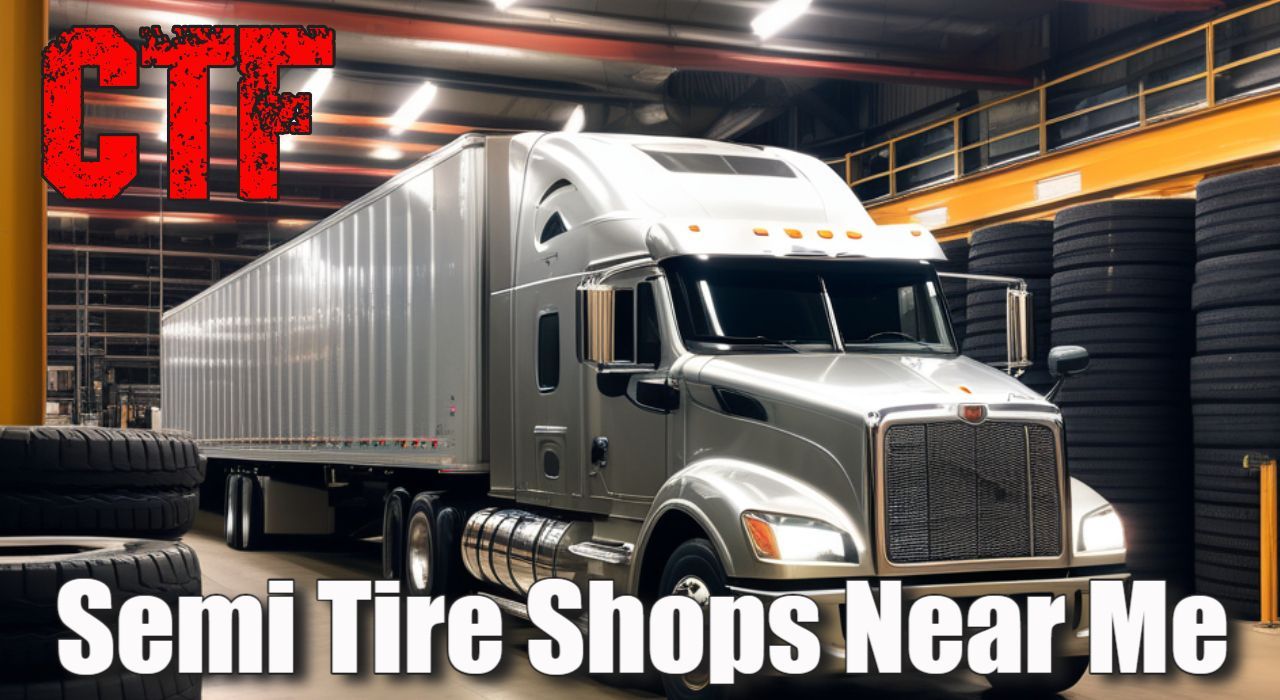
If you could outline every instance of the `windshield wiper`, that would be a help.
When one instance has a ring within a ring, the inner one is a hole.
[[[802,352],[789,341],[775,339],[764,336],[741,336],[713,335],[702,335],[688,336],[692,340],[703,342],[717,342],[741,345],[760,345],[783,348],[792,352],[798,353]]]
[[[865,338],[851,342],[855,344],[876,342],[880,338],[894,336],[906,342],[911,342],[923,345],[929,345],[929,344],[907,333],[896,331],[882,331],[871,335]]]

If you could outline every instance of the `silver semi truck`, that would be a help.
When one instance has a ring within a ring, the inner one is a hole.
[[[1026,296],[1013,280],[1010,292],[1011,365],[1002,371],[959,355],[933,263],[944,258],[931,233],[916,226],[877,226],[841,179],[818,160],[787,151],[687,139],[531,132],[513,136],[464,136],[163,317],[163,423],[194,435],[214,467],[225,471],[226,542],[236,548],[258,548],[280,535],[329,534],[383,538],[383,570],[418,595],[480,590],[517,615],[530,585],[543,578],[612,579],[619,591],[641,596],[804,593],[820,603],[823,651],[838,668],[845,648],[840,613],[846,579],[903,580],[904,597],[1063,594],[1069,612],[1057,638],[1058,669],[1047,675],[992,680],[1053,691],[1076,682],[1088,651],[1088,583],[1091,578],[1125,578],[1122,524],[1105,499],[1068,474],[1059,410],[1009,375],[1025,363]],[[722,690],[697,674],[663,680],[671,696],[708,697]],[[1049,368],[1064,377],[1088,364],[1082,349],[1055,349]]]

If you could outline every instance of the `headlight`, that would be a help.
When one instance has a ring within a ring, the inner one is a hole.
[[[1117,550],[1123,550],[1125,546],[1124,529],[1120,518],[1111,505],[1106,505],[1090,513],[1083,518],[1080,528],[1080,550],[1090,552]]]
[[[742,514],[742,522],[757,557],[762,560],[793,562],[843,562],[852,560],[852,549],[846,534],[824,522],[793,516],[787,516],[749,511]]]

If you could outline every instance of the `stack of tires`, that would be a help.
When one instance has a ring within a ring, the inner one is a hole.
[[[1023,278],[1033,296],[1035,329],[1033,366],[1022,375],[1021,380],[1031,389],[1043,393],[1053,385],[1045,364],[1050,344],[1049,281],[1053,271],[1052,249],[1053,223],[1048,221],[1029,221],[996,225],[974,231],[969,241],[968,273]],[[966,325],[963,346],[964,354],[979,361],[991,364],[1007,361],[1006,314],[1007,285],[995,283],[969,281],[966,303]]]
[[[964,279],[942,278],[941,284],[951,320],[956,342],[962,346],[965,337],[966,327],[966,311],[968,286]],[[938,272],[966,273],[968,269],[969,240],[962,238],[939,243],[947,258],[946,262],[939,262],[935,266]]]
[[[1058,401],[1064,413],[1070,472],[1113,502],[1126,524],[1129,567],[1138,578],[1166,579],[1184,591],[1189,590],[1191,573],[1191,512],[1188,363],[1193,345],[1189,308],[1194,269],[1194,202],[1189,199],[1119,200],[1084,205],[1064,210],[1055,219],[1054,249],[1055,271],[1052,284],[1053,345],[1080,345],[1090,350],[1091,364],[1089,371],[1066,382]]]
[[[1195,571],[1197,591],[1221,600],[1236,617],[1258,620],[1259,479],[1241,467],[1244,455],[1257,452],[1276,457],[1280,450],[1280,168],[1272,167],[1204,180],[1197,189],[1196,230],[1196,282],[1193,294],[1196,328],[1196,354],[1191,365],[1195,452]]]
[[[61,623],[56,606],[60,585],[72,579],[91,578],[103,583],[112,594],[111,608],[92,613],[115,633],[117,610],[126,599],[139,595],[156,596],[169,603],[176,615],[178,597],[201,595],[200,567],[194,551],[176,540],[192,526],[196,511],[196,491],[204,477],[205,463],[190,440],[146,431],[124,431],[90,428],[0,427],[0,478],[6,486],[0,493],[0,656],[0,697],[124,697],[150,700],[200,697],[200,678],[169,671],[142,677],[118,667],[92,677],[73,676],[62,670],[58,657],[58,640],[75,638]]]

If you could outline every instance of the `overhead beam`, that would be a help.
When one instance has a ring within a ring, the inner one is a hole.
[[[184,13],[217,18],[223,22],[325,25],[338,31],[417,40],[439,41],[528,50],[607,61],[630,62],[684,69],[743,73],[761,76],[1004,87],[1028,87],[1032,83],[1025,77],[1002,74],[861,61],[823,59],[733,49],[614,38],[604,38],[512,27],[501,27],[390,14],[376,14],[309,5],[297,6],[241,0],[187,0],[177,3],[158,3],[154,0],[114,0],[117,5],[172,10],[178,5]]]
[[[1157,12],[1201,12],[1222,9],[1226,4],[1221,0],[1069,0],[1081,4],[1090,4],[1105,5]]]

